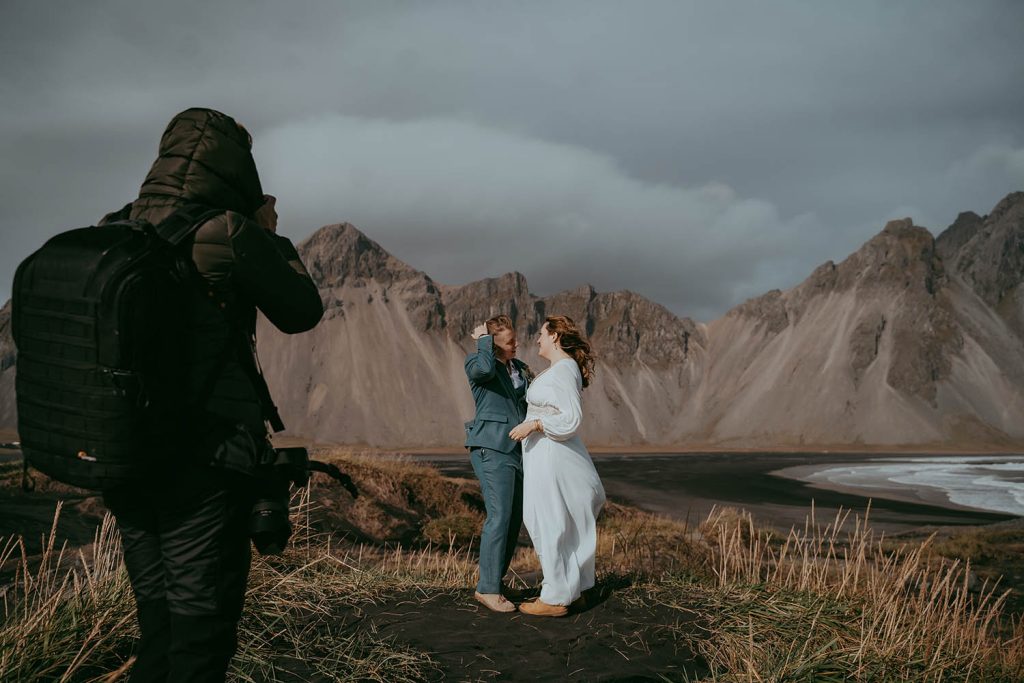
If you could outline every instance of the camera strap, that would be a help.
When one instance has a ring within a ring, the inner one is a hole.
[[[262,372],[257,353],[255,332],[246,332],[244,326],[236,318],[230,305],[222,305],[220,309],[231,333],[226,348],[225,361],[230,357],[232,348],[237,349],[239,363],[252,385],[257,394],[257,399],[260,405],[263,418],[270,426],[274,433],[283,431],[285,427]],[[231,342],[232,338],[237,339],[239,346]]]
[[[334,464],[315,460],[308,461],[308,470],[311,472],[316,471],[324,473],[338,481],[355,499],[360,494],[352,479],[349,475],[344,473]]]
[[[248,362],[243,362],[243,367],[249,375],[257,391],[265,419],[269,422],[271,427],[275,433],[285,430],[285,426],[281,418],[277,407],[273,400],[260,365],[257,352],[255,332],[247,337],[248,353],[245,354]]]

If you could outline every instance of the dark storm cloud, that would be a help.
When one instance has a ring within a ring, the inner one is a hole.
[[[1024,8],[1011,2],[821,3],[333,3],[104,3],[6,3],[0,34],[0,231],[0,296],[6,297],[15,264],[47,235],[90,221],[133,197],[155,152],[157,139],[170,115],[188,106],[211,106],[231,113],[251,127],[266,187],[280,196],[283,232],[300,239],[325,222],[351,221],[400,257],[444,282],[457,283],[520,269],[540,294],[590,281],[601,289],[629,288],[702,320],[768,288],[795,284],[824,259],[841,259],[893,217],[909,215],[938,233],[962,209],[985,213],[1008,191],[1024,189],[1024,53],[1018,39]]]
[[[533,289],[546,292],[589,281],[600,289],[630,288],[680,310],[722,309],[736,297],[734,288],[750,282],[728,276],[742,270],[745,278],[761,259],[783,260],[811,227],[806,217],[784,221],[770,203],[737,197],[727,186],[713,183],[691,188],[646,183],[625,175],[610,158],[588,150],[539,140],[479,125],[443,119],[398,123],[334,116],[299,122],[271,131],[260,144],[273,172],[265,177],[266,185],[276,187],[317,224],[330,221],[337,197],[344,197],[347,215],[357,226],[378,225],[371,235],[394,253],[447,283],[516,269],[526,273]],[[302,168],[300,175],[284,170]]]

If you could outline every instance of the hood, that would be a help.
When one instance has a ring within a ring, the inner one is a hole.
[[[193,108],[179,113],[169,123],[160,141],[159,155],[152,166],[140,191],[139,199],[170,200],[176,203],[198,203],[217,209],[224,209],[250,215],[262,204],[263,191],[252,155],[248,133],[229,116],[211,109]]]

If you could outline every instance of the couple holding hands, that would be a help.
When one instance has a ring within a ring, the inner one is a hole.
[[[534,377],[528,366],[516,357],[517,341],[512,319],[502,314],[477,327],[472,334],[477,350],[466,357],[465,369],[476,406],[475,419],[466,424],[466,447],[471,451],[472,466],[480,483],[486,511],[479,552],[479,580],[474,598],[496,612],[515,612],[518,607],[506,598],[502,581],[514,554],[521,526],[525,524],[541,564],[544,579],[539,599],[519,604],[518,610],[531,615],[556,617],[565,616],[584,591],[595,585],[596,519],[605,501],[604,489],[588,453],[578,434],[582,423],[581,392],[593,379],[594,361],[589,344],[570,317],[548,316],[537,337],[540,357],[548,361],[550,367]]]

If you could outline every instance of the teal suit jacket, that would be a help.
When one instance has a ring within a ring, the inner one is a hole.
[[[467,436],[465,443],[466,449],[483,448],[506,453],[519,452],[520,444],[508,436],[509,431],[525,419],[526,411],[527,365],[517,359],[511,360],[526,382],[518,390],[514,388],[511,378],[502,363],[495,358],[492,335],[483,335],[477,341],[477,352],[468,355],[465,361],[465,369],[476,407],[475,419],[465,424]]]

